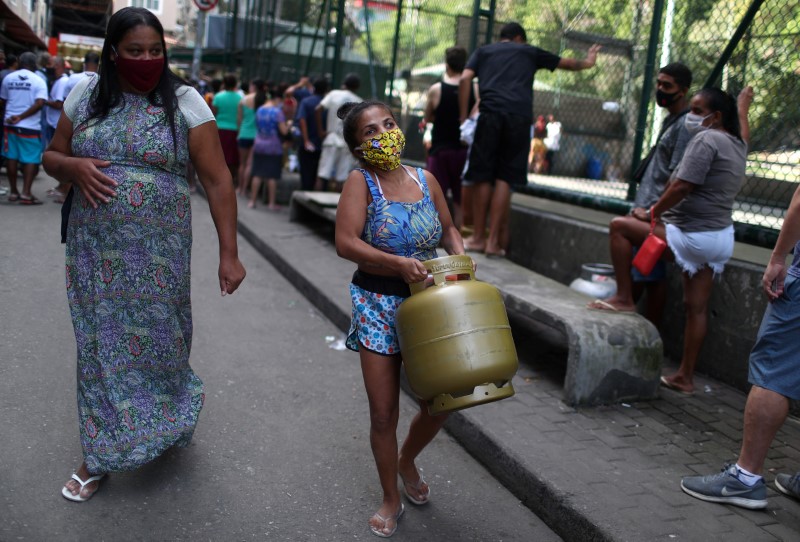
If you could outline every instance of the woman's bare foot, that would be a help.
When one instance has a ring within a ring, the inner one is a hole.
[[[402,503],[390,503],[384,502],[379,510],[370,518],[369,523],[371,531],[376,535],[380,537],[387,538],[393,535],[397,528],[398,521],[405,511]]]
[[[83,500],[87,500],[96,492],[99,487],[99,481],[93,481],[87,484],[81,489],[81,485],[74,479],[71,479],[66,482],[65,487],[72,495],[76,496],[80,495]],[[92,476],[88,471],[85,462],[83,462],[75,474],[82,480],[87,480]]]
[[[694,392],[694,386],[692,381],[677,373],[671,376],[662,376],[660,380],[662,385],[668,388],[691,396]]]
[[[474,239],[474,236],[470,236],[463,239],[465,251],[476,252],[484,252],[486,248],[486,242],[484,241]]]
[[[496,244],[491,244],[487,242],[484,252],[485,255],[490,258],[503,258],[506,256],[506,252],[503,248]]]
[[[632,303],[615,296],[610,297],[610,298],[603,300],[598,299],[588,304],[587,307],[592,309],[609,311],[614,312],[633,312],[636,310],[636,306]]]

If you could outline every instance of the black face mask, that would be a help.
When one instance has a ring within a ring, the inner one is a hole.
[[[661,107],[667,107],[676,101],[678,97],[679,92],[669,93],[664,92],[660,90],[656,90],[656,100],[657,104]]]

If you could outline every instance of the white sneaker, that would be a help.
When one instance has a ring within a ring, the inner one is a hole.
[[[10,190],[4,187],[0,187],[0,196],[3,196],[8,194]]]

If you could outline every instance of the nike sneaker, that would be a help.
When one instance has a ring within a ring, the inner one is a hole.
[[[776,476],[775,483],[776,488],[785,495],[792,497],[796,499],[800,499],[800,472],[794,475],[784,474],[779,474]]]
[[[745,485],[740,479],[735,465],[726,465],[720,473],[714,475],[685,477],[681,480],[681,487],[684,492],[694,497],[705,501],[730,504],[750,509],[762,509],[767,506],[766,491],[766,486],[762,477],[754,486]]]

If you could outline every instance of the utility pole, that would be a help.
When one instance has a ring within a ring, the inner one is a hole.
[[[203,42],[205,33],[206,11],[202,10],[198,10],[196,22],[196,30],[195,43],[193,53],[193,58],[191,72],[191,76],[195,81],[199,81],[200,77],[200,68],[202,60],[202,56]]]
[[[197,81],[200,79],[200,67],[202,60],[202,54],[203,42],[205,35],[206,16],[208,11],[216,7],[218,0],[194,0],[194,3],[198,9],[196,24],[195,46],[194,46],[192,66],[192,78]]]

